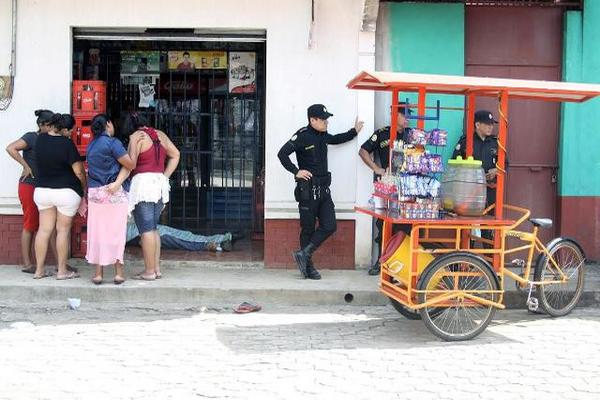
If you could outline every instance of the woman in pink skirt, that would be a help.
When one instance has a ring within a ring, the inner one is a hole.
[[[128,207],[128,197],[123,185],[131,170],[135,168],[135,164],[122,144],[114,135],[114,127],[108,116],[100,113],[93,118],[91,126],[94,137],[87,149],[88,175],[88,204],[87,251],[86,258],[88,262],[96,265],[96,270],[92,282],[96,284],[101,284],[103,280],[103,266],[113,264],[115,268],[114,283],[119,285],[125,281],[123,267]],[[138,140],[139,136],[132,136],[130,140],[134,141]]]

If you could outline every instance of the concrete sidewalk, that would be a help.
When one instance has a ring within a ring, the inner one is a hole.
[[[350,304],[363,306],[388,304],[388,299],[378,291],[378,277],[368,276],[365,270],[346,271],[332,270],[321,270],[324,279],[317,281],[301,279],[298,270],[265,269],[261,263],[227,263],[172,261],[164,261],[162,267],[164,278],[152,282],[129,280],[119,286],[112,284],[113,268],[105,268],[105,283],[96,287],[91,281],[93,268],[82,260],[71,260],[70,264],[79,267],[81,278],[59,282],[52,277],[39,280],[32,279],[32,275],[21,273],[18,266],[0,265],[0,303],[17,301],[27,303],[66,302],[67,298],[80,298],[82,302],[141,303],[148,305],[170,303],[186,304],[209,307],[238,304],[243,301],[253,301],[261,304],[293,306],[338,305]],[[580,306],[600,306],[600,266],[592,264],[587,266],[585,291]],[[514,282],[506,282],[505,304],[510,308],[524,308],[526,295],[516,291]],[[127,278],[143,268],[140,260],[127,260]]]

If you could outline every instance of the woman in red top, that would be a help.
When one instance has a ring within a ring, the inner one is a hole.
[[[132,173],[132,179],[129,194],[129,209],[132,213],[137,227],[140,233],[145,270],[134,277],[133,279],[154,280],[162,277],[160,266],[160,238],[157,227],[160,215],[165,205],[169,200],[169,179],[177,167],[180,156],[179,151],[165,133],[150,127],[143,116],[135,112],[125,116],[123,128],[126,135],[141,133],[143,137],[139,140],[131,141],[128,150],[130,156],[136,166]]]

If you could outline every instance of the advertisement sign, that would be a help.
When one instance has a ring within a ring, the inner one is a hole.
[[[224,51],[168,51],[168,66],[169,70],[186,71],[191,71],[199,69],[223,69],[227,68],[227,53]]]
[[[256,90],[256,53],[252,52],[229,52],[229,89],[230,93],[254,93]]]
[[[121,51],[121,74],[137,74],[160,73],[160,55],[158,51]]]

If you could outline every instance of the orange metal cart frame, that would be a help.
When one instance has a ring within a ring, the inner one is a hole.
[[[354,207],[357,212],[367,214],[384,221],[382,247],[388,243],[392,233],[392,224],[411,224],[411,258],[409,268],[410,278],[405,288],[392,284],[391,278],[382,268],[381,281],[382,293],[416,310],[425,306],[414,301],[418,276],[417,267],[417,253],[427,252],[433,254],[464,250],[487,257],[501,280],[504,273],[504,254],[516,251],[505,249],[505,234],[522,234],[513,230],[528,218],[530,211],[504,204],[506,148],[508,129],[508,99],[526,99],[559,102],[582,102],[600,95],[600,85],[558,82],[455,76],[362,71],[346,85],[350,89],[355,89],[391,92],[391,117],[390,152],[395,140],[398,124],[399,92],[418,93],[417,112],[419,116],[425,116],[427,94],[465,95],[466,136],[467,140],[466,155],[472,155],[475,105],[476,96],[493,97],[498,99],[499,121],[498,140],[500,149],[497,162],[498,169],[495,204],[485,211],[493,214],[480,217],[460,217],[430,220],[412,219],[398,219],[387,212],[366,207]],[[470,230],[474,228],[494,230],[500,233],[494,235],[493,245],[491,249],[469,249]],[[419,244],[432,241],[447,243],[446,249],[430,250],[419,250]],[[429,239],[430,231],[444,229],[455,232],[450,237]],[[522,213],[519,219],[513,220],[505,218],[504,210]],[[502,283],[498,302],[493,305],[503,309],[502,301],[503,285]],[[423,130],[425,121],[418,118],[417,127]],[[535,247],[539,251],[545,251],[539,247]],[[507,275],[515,275],[507,271]]]

